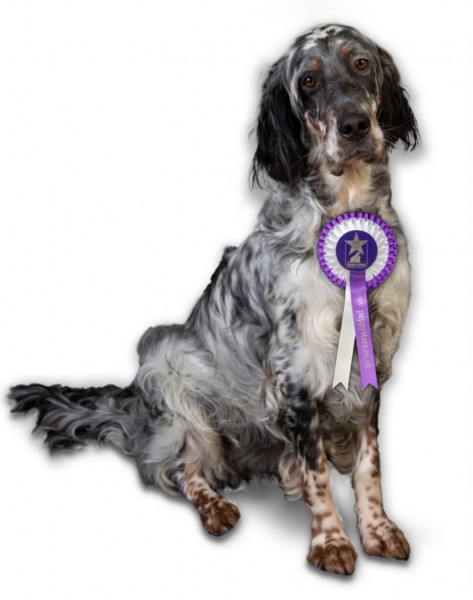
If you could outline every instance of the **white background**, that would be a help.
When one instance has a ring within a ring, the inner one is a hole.
[[[395,55],[423,133],[423,147],[414,154],[392,156],[394,203],[403,220],[410,242],[414,287],[411,309],[391,382],[385,388],[381,419],[381,442],[386,506],[411,540],[412,556],[407,564],[367,558],[361,553],[352,510],[353,496],[348,479],[335,477],[335,492],[348,532],[360,552],[355,576],[344,579],[318,572],[304,562],[310,535],[310,515],[303,505],[286,503],[276,486],[256,486],[234,495],[243,515],[240,524],[226,539],[214,540],[204,533],[192,506],[141,486],[134,465],[109,449],[89,448],[72,456],[50,457],[38,438],[30,436],[34,418],[12,418],[6,401],[0,409],[1,503],[1,592],[4,598],[185,598],[196,595],[211,598],[297,598],[327,595],[331,598],[408,597],[467,598],[471,592],[471,440],[472,411],[470,337],[471,287],[471,44],[472,8],[466,1],[392,2],[291,0],[211,2],[1,0],[0,4],[1,382],[1,394],[20,381],[78,385],[129,384],[136,369],[135,347],[140,333],[149,325],[184,321],[209,278],[225,245],[240,243],[253,227],[263,195],[249,190],[247,176],[254,146],[248,136],[255,117],[264,70],[284,52],[294,37],[316,23],[337,22],[355,25]]]

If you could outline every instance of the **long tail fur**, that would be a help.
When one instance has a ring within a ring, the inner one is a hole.
[[[35,408],[38,412],[35,432],[45,433],[44,441],[52,451],[74,448],[85,444],[87,440],[95,440],[99,443],[110,443],[118,447],[127,454],[132,454],[135,435],[135,421],[132,414],[137,395],[133,387],[120,388],[110,384],[104,387],[74,388],[59,385],[47,386],[39,384],[21,385],[11,388],[9,396],[15,403],[12,413],[27,412]]]

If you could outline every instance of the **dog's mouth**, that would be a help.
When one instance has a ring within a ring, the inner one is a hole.
[[[374,139],[362,144],[343,144],[344,147],[340,147],[337,152],[335,157],[327,155],[327,165],[331,174],[335,176],[341,176],[346,168],[356,161],[360,161],[367,164],[380,163],[384,162],[386,156],[384,144],[380,144]]]

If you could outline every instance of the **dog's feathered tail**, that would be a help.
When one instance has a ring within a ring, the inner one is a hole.
[[[87,440],[95,440],[99,443],[111,443],[128,455],[133,452],[136,422],[133,416],[133,409],[136,404],[137,394],[133,387],[120,388],[110,384],[104,387],[74,388],[59,385],[47,386],[36,384],[20,385],[11,388],[9,396],[14,402],[13,413],[27,412],[35,408],[38,412],[35,432],[45,433],[44,441],[52,451],[75,448],[85,444]]]

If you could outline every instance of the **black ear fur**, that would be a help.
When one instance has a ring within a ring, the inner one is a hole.
[[[381,103],[377,114],[378,121],[385,134],[386,144],[388,150],[392,149],[398,141],[402,142],[405,150],[412,150],[416,147],[420,140],[420,135],[415,117],[409,104],[409,98],[406,90],[402,87],[399,73],[390,55],[384,50],[378,47],[378,51],[382,67],[383,75],[383,81],[381,89]]]
[[[256,127],[257,147],[252,165],[251,176],[253,184],[261,185],[261,175],[265,173],[275,181],[289,185],[293,185],[302,175],[305,167],[307,150],[302,138],[303,134],[303,129],[301,121],[292,108],[288,92],[284,83],[281,61],[274,65],[269,74],[264,85],[259,114]]]

